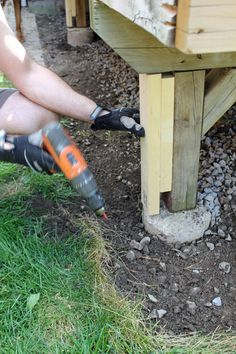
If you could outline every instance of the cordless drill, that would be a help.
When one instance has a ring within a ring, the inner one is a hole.
[[[96,182],[84,158],[79,149],[78,149],[59,123],[50,123],[42,129],[42,139],[44,148],[48,151],[71,184],[79,194],[81,197],[85,198],[90,208],[94,211],[97,216],[107,219],[104,200],[98,189]]]

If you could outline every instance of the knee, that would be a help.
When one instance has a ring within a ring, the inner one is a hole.
[[[40,129],[47,124],[51,122],[58,122],[59,120],[59,115],[54,112],[43,109],[42,115],[41,113],[38,118],[39,119],[36,119],[37,128]]]

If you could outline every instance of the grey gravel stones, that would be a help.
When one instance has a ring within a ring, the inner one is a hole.
[[[160,319],[164,316],[166,315],[167,311],[163,309],[158,309],[160,310],[155,309],[150,313],[149,318],[151,319],[155,319],[159,318]]]
[[[132,240],[130,243],[130,247],[139,251],[142,251],[150,242],[150,237],[145,237],[139,242],[135,240]]]

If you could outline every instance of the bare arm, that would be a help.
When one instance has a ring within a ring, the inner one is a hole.
[[[14,34],[8,25],[1,6],[0,7],[0,69],[13,83],[16,88],[24,95],[32,101],[48,109],[61,115],[66,115],[80,120],[87,121],[90,115],[96,106],[95,102],[84,96],[77,93],[53,72],[39,65],[30,58],[21,43],[16,38]]]

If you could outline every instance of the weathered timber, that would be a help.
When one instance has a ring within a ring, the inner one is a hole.
[[[174,40],[176,17],[176,7],[169,4],[167,6],[163,4],[162,0],[138,0],[134,1],[120,0],[119,1],[113,0],[102,0],[102,2],[121,14],[136,24],[152,34],[157,38],[163,43],[168,46],[174,46]]]
[[[183,71],[223,67],[231,67],[235,65],[236,61],[236,52],[228,53],[218,53],[198,55],[187,55],[174,48],[167,48],[153,36],[117,12],[111,9],[107,6],[96,0],[90,0],[90,16],[91,26],[96,33],[139,73],[156,73],[176,71]]]
[[[155,215],[159,213],[160,201],[160,193],[171,190],[172,178],[172,163],[173,141],[174,94],[174,77],[170,76],[164,77],[160,74],[154,75],[141,74],[140,77],[140,102],[141,122],[145,129],[146,134],[145,138],[141,139],[141,159],[142,201],[146,215]]]
[[[66,16],[66,23],[68,28],[74,27],[76,24],[76,4],[75,0],[65,0]]]
[[[84,28],[88,26],[87,19],[87,14],[86,16],[87,8],[87,0],[76,0],[76,23],[77,27]]]
[[[236,1],[234,0],[229,1],[225,0],[210,0],[206,1],[190,0],[179,0],[178,3],[177,19],[175,45],[178,49],[186,53],[211,53],[236,51]]]
[[[167,205],[171,211],[179,211],[194,208],[196,204],[197,183],[198,175],[200,144],[202,129],[203,106],[204,94],[205,71],[195,71],[191,72],[175,73],[175,110],[174,133],[173,165],[172,190],[167,196]]]
[[[236,101],[236,69],[216,69],[211,71],[207,78],[206,83],[206,87],[204,103],[203,124],[202,134],[204,135],[223,115]]]

